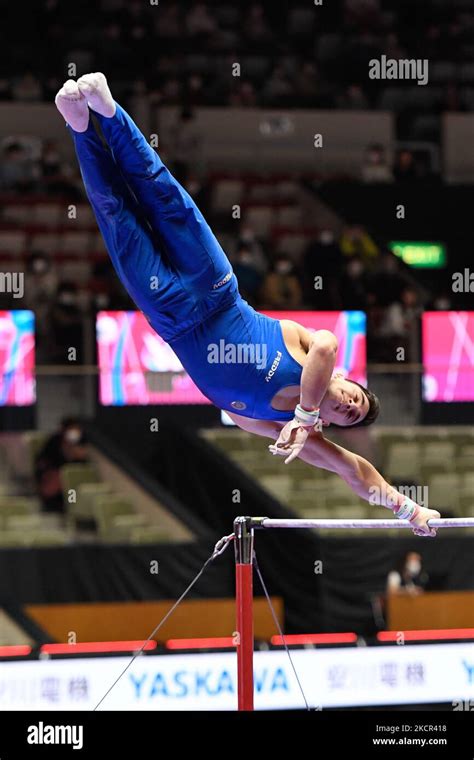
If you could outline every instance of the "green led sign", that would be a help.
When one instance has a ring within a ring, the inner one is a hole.
[[[443,244],[434,242],[406,242],[393,241],[388,244],[392,252],[403,260],[405,264],[415,268],[441,268],[445,266],[447,259],[445,246]]]

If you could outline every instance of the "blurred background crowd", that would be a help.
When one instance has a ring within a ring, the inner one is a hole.
[[[470,110],[474,104],[474,13],[468,2],[418,4],[414,14],[409,4],[375,0],[337,0],[324,10],[324,27],[308,3],[206,3],[166,2],[157,14],[155,5],[137,0],[83,0],[72,5],[61,0],[43,0],[25,15],[20,5],[1,3],[4,28],[21,28],[14,61],[1,52],[0,100],[27,104],[52,101],[72,61],[80,74],[106,64],[116,98],[133,111],[143,101],[157,111],[164,106],[177,106],[174,129],[160,145],[160,153],[197,202],[229,254],[243,294],[254,307],[265,309],[360,309],[367,312],[369,323],[369,361],[392,361],[391,341],[400,346],[415,327],[421,308],[447,309],[454,305],[445,285],[421,283],[391,252],[387,243],[355,215],[334,226],[317,221],[312,228],[301,212],[297,223],[306,227],[305,238],[297,249],[287,248],[270,224],[253,224],[249,213],[226,239],[217,199],[223,178],[209,170],[201,156],[202,133],[194,113],[202,106],[333,109],[391,111],[395,116],[397,149],[389,156],[384,146],[369,140],[357,174],[349,178],[357,185],[413,187],[444,182],[437,156],[443,113]],[[61,361],[66,345],[82,345],[83,315],[91,310],[132,306],[115,277],[99,239],[66,244],[39,218],[32,235],[17,244],[33,286],[28,289],[25,303],[39,314],[39,359]],[[15,203],[15,198],[87,204],[77,164],[66,149],[68,141],[7,134],[0,142],[0,191],[4,202]],[[371,80],[367,75],[367,59],[383,56],[430,58],[429,79],[427,86],[407,87],[386,79]],[[247,200],[265,203],[265,195],[258,196],[259,177],[240,175]],[[66,264],[69,254],[88,253],[80,276]],[[11,250],[10,220],[3,204],[0,224],[7,237],[0,250]],[[85,29],[78,21],[88,11],[94,21]],[[228,76],[235,62],[242,68],[241,76]],[[317,288],[316,277],[323,277],[324,287]],[[324,180],[337,179],[328,171]],[[277,229],[288,226],[284,218]],[[298,176],[283,179],[299,182]]]

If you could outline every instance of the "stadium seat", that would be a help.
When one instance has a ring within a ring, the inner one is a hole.
[[[33,498],[10,496],[0,496],[0,519],[6,519],[12,516],[22,516],[38,514],[39,512],[39,503],[37,499]]]
[[[447,61],[433,61],[430,66],[430,78],[431,82],[446,83],[456,80],[457,67],[455,63]]]
[[[141,543],[152,543],[166,540],[169,534],[158,525],[150,521],[147,516],[135,512],[132,504],[121,497],[103,496],[97,498],[98,533],[101,540],[108,543],[122,542]]]
[[[275,213],[272,206],[261,205],[263,206],[248,206],[244,215],[244,224],[250,226],[254,231],[257,236],[267,237],[273,224],[275,224]]]
[[[243,196],[244,184],[242,180],[236,179],[222,179],[214,182],[212,201],[213,210],[217,212],[225,212],[230,214],[233,205],[240,204]]]
[[[0,253],[19,254],[25,250],[26,244],[26,234],[21,231],[0,231]]]
[[[61,204],[55,203],[35,203],[31,209],[29,218],[31,224],[50,227],[55,227],[61,224],[66,224],[68,220],[66,212],[66,207]]]
[[[421,466],[426,465],[433,466],[437,466],[441,469],[451,470],[455,462],[455,452],[456,448],[454,443],[450,441],[444,442],[430,442],[423,445],[421,449],[420,462]]]
[[[459,499],[462,483],[462,479],[458,474],[450,472],[433,474],[428,482],[428,495],[430,508],[441,509],[457,510],[459,506]]]
[[[61,252],[65,253],[84,254],[90,250],[91,237],[89,232],[78,231],[65,233],[61,237],[60,244]]]
[[[111,484],[106,482],[82,482],[77,486],[76,493],[76,502],[70,502],[66,500],[68,523],[73,527],[77,527],[77,523],[84,520],[97,521],[97,498],[112,493]]]
[[[100,483],[100,478],[94,466],[90,464],[75,463],[66,465],[61,468],[61,479],[65,503],[69,505],[70,501],[69,495],[73,492],[76,494],[76,504],[77,500],[78,490],[81,485],[87,483]]]
[[[395,443],[390,446],[387,453],[387,457],[384,468],[390,478],[400,480],[417,480],[419,476],[420,452],[420,445],[415,442],[407,442],[405,443]]]

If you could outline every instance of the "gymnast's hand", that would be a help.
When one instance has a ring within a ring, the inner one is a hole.
[[[420,507],[419,507],[415,517],[410,521],[413,526],[413,533],[418,536],[428,536],[435,537],[437,532],[435,528],[429,528],[428,521],[432,519],[438,519],[441,517],[440,513],[436,510]]]
[[[293,419],[284,426],[281,431],[276,443],[269,446],[269,451],[274,455],[286,456],[285,464],[288,464],[296,458],[303,448],[313,427],[302,426],[300,421]]]
[[[308,414],[306,420],[302,420],[300,411],[298,406],[295,411],[295,417],[282,428],[279,435],[276,443],[272,443],[268,448],[271,453],[286,457],[285,464],[290,464],[298,455],[308,439],[309,434],[313,431],[316,426],[321,426],[315,413],[311,415]]]

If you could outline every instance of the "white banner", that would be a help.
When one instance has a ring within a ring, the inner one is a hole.
[[[450,702],[474,699],[474,643],[335,648],[317,650],[292,650],[292,659],[311,708]],[[236,655],[232,652],[211,654],[139,656],[104,701],[99,709],[118,710],[235,710],[237,702]],[[2,662],[0,666],[0,710],[92,710],[127,664],[130,657],[108,657]],[[255,709],[305,708],[304,702],[288,658],[284,650],[255,653]]]

